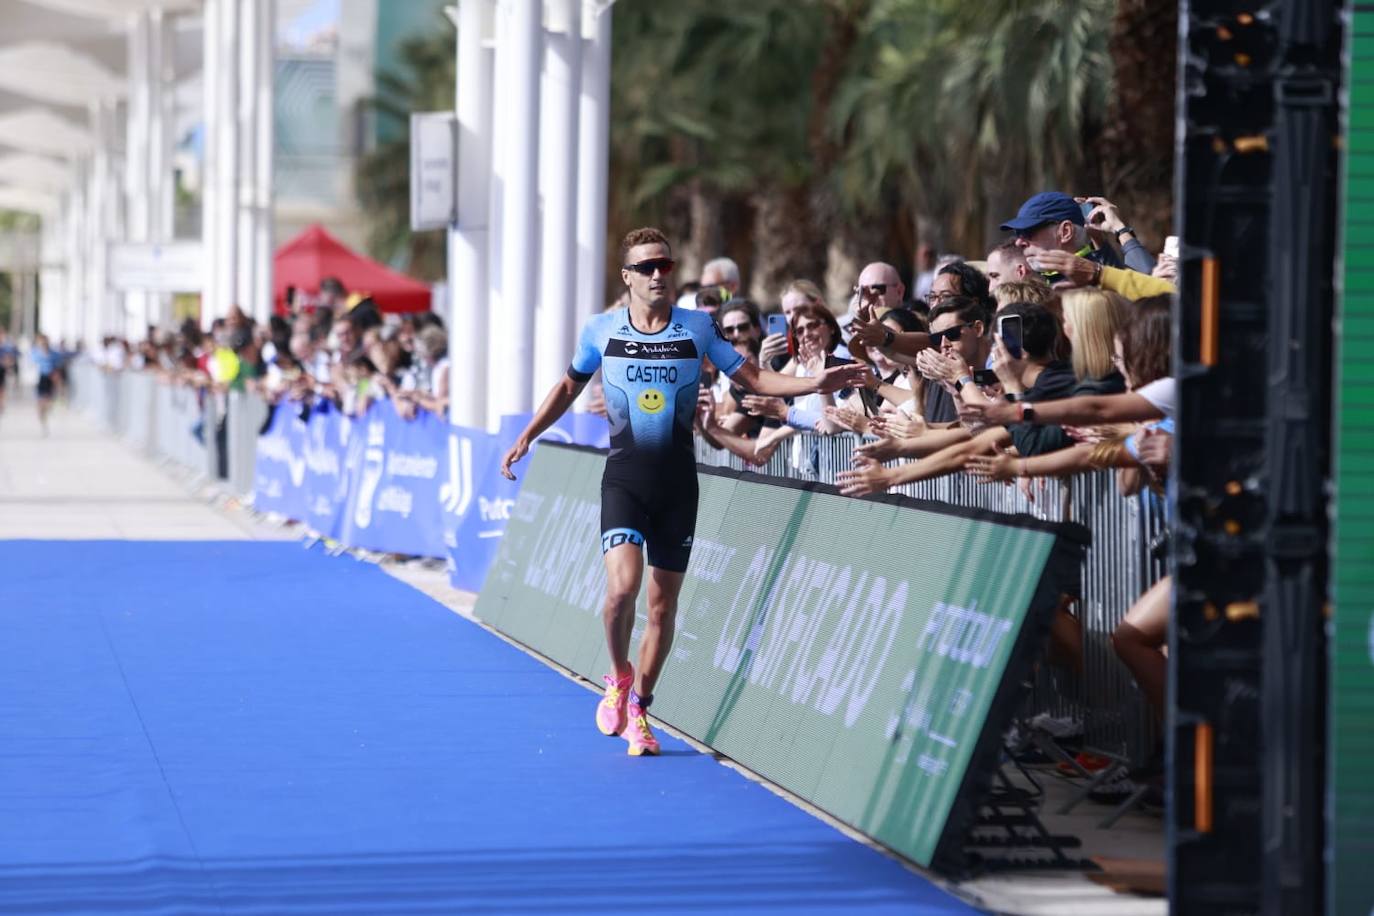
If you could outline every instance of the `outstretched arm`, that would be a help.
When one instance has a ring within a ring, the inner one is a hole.
[[[837,474],[836,481],[845,495],[859,496],[883,491],[891,487],[947,475],[962,469],[970,456],[1005,446],[1011,442],[1010,433],[999,426],[984,431],[971,439],[951,446],[913,463],[887,468],[868,458],[856,456],[855,469]]]
[[[971,437],[967,428],[958,425],[945,428],[928,429],[916,436],[904,438],[882,438],[856,447],[856,457],[869,458],[880,462],[900,458],[924,458],[950,446],[969,441]]]
[[[1021,407],[1031,407],[1035,423],[1046,425],[1077,425],[1088,426],[1119,422],[1143,422],[1162,419],[1164,415],[1160,409],[1138,393],[1086,396],[1039,402],[1024,405],[1020,403],[997,402],[969,407],[975,419],[988,423],[1001,424],[1021,421]]]
[[[831,392],[848,387],[861,387],[866,375],[870,374],[868,367],[861,363],[849,363],[829,368],[815,378],[784,375],[763,370],[750,362],[746,362],[730,377],[744,389],[758,394],[776,397],[794,397],[817,393]]]
[[[503,458],[501,466],[501,474],[509,480],[516,480],[511,467],[527,454],[531,443],[566,412],[585,386],[586,381],[577,381],[565,375],[552,388],[526,428]]]

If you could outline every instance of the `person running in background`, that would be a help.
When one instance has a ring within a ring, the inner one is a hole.
[[[55,391],[55,375],[61,365],[61,357],[57,352],[51,349],[46,335],[38,334],[29,355],[38,374],[37,389],[37,409],[43,436],[48,435],[48,425],[47,421]]]
[[[602,371],[611,442],[602,480],[601,545],[608,579],[603,621],[613,670],[605,679],[608,690],[596,710],[596,725],[603,734],[624,736],[630,756],[657,755],[660,746],[649,726],[646,712],[671,647],[678,599],[693,544],[698,494],[693,428],[704,356],[746,390],[782,398],[857,386],[868,371],[862,364],[839,365],[813,377],[786,376],[762,370],[734,349],[707,313],[675,307],[671,279],[675,263],[666,237],[658,229],[644,228],[630,232],[622,242],[622,279],[629,291],[629,307],[594,316],[583,326],[571,364],[502,461],[502,475],[515,480],[510,468],[528,452],[531,444],[569,408],[598,368]],[[643,575],[646,546],[649,566],[648,623],[641,642],[638,673],[628,660],[636,605]]]

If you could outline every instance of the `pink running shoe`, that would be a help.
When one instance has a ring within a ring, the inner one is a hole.
[[[660,752],[660,744],[650,728],[645,710],[637,703],[632,700],[628,707],[628,721],[622,734],[628,743],[627,753],[631,756],[657,756]]]
[[[620,679],[608,674],[602,678],[606,684],[606,692],[602,701],[598,704],[596,712],[596,724],[602,734],[609,736],[619,735],[626,728],[627,716],[627,705],[633,681],[633,671]]]

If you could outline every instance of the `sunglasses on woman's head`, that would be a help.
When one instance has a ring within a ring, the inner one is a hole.
[[[652,276],[656,271],[666,275],[672,273],[676,262],[670,258],[656,258],[625,265],[624,269],[646,276]]]

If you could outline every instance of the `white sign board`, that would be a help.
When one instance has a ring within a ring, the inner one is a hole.
[[[198,241],[178,241],[166,243],[139,243],[117,242],[109,244],[108,275],[110,289],[119,292],[202,292],[204,267],[202,243]]]
[[[412,113],[410,123],[410,225],[413,232],[444,228],[456,219],[456,146],[457,120],[453,111]]]

